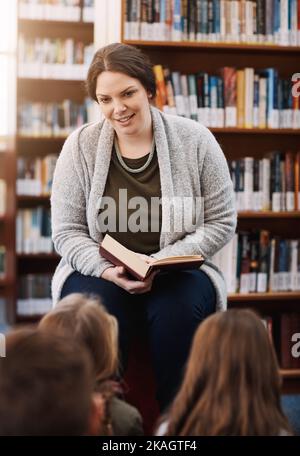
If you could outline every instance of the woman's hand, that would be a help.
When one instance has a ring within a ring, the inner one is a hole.
[[[106,280],[111,281],[131,294],[142,294],[150,291],[152,286],[153,280],[159,271],[154,271],[143,281],[129,279],[123,266],[118,266],[114,267],[108,268],[102,273],[101,278]],[[150,257],[146,257],[151,260],[153,260]],[[147,255],[139,255],[145,257]]]

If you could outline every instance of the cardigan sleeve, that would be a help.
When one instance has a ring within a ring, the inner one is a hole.
[[[55,249],[73,269],[85,275],[100,277],[103,271],[113,265],[101,257],[99,253],[99,244],[90,237],[86,216],[87,186],[84,160],[79,153],[79,133],[77,130],[67,138],[57,162],[54,174],[51,199],[52,237]]]
[[[152,255],[155,258],[159,259],[172,256],[200,254],[206,259],[210,258],[228,242],[234,236],[237,221],[237,217],[233,185],[231,180],[227,163],[224,155],[218,143],[210,131],[206,129],[206,137],[200,148],[205,147],[204,153],[203,166],[201,167],[200,182],[203,208],[203,220],[201,225],[197,226],[194,232],[188,233],[181,239],[163,248],[158,252]]]

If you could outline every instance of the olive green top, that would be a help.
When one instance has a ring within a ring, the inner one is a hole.
[[[118,158],[114,146],[113,148],[111,161],[107,179],[103,196],[104,197],[111,197],[115,203],[116,210],[112,210],[114,204],[110,202],[110,211],[107,210],[108,206],[103,198],[100,211],[102,223],[101,228],[102,234],[108,233],[116,240],[121,243],[126,247],[136,252],[143,253],[148,255],[155,252],[159,251],[160,247],[159,243],[160,239],[161,223],[161,207],[159,199],[161,196],[161,191],[159,169],[156,149],[152,159],[148,167],[144,170],[138,173],[132,173],[124,169]],[[147,161],[149,154],[135,159],[122,157],[126,165],[132,169],[137,169],[143,166]]]

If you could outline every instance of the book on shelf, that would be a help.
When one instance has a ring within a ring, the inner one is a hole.
[[[57,155],[51,154],[44,157],[18,157],[17,164],[17,180],[16,191],[17,195],[36,196],[48,196],[50,197],[52,186],[54,172],[57,159]]]
[[[35,254],[44,253],[48,254],[54,252],[54,249],[51,237],[51,230],[50,209],[40,206],[33,208],[19,209],[17,213],[16,226],[16,250],[17,254]]]
[[[49,0],[41,0],[37,2],[36,0],[21,0],[19,3],[19,18],[23,19],[40,20],[67,21],[79,21],[81,16],[80,0],[57,0],[54,2],[49,2]]]
[[[84,80],[90,63],[92,59],[94,51],[93,43],[87,45],[80,41],[75,41],[71,38],[65,39],[41,38],[37,37],[31,38],[19,35],[18,60],[18,77],[23,78],[53,79],[70,80]]]
[[[138,1],[124,0],[124,40],[165,41],[178,41],[251,44],[290,46],[300,46],[300,36],[299,1],[295,0],[268,1],[258,0],[254,1],[242,0],[237,1],[225,0],[170,0],[160,1],[148,0]]]
[[[124,266],[127,271],[136,278],[143,281],[150,275],[152,271],[159,270],[165,271],[183,269],[198,268],[203,264],[204,260],[201,255],[172,256],[163,259],[157,260],[150,264],[141,258],[139,254],[128,249],[117,241],[110,235],[106,234],[100,246],[100,254],[116,266]]]
[[[7,323],[6,312],[6,303],[5,299],[4,299],[0,297],[0,334],[2,331],[2,326],[3,324],[3,328]],[[0,353],[1,355],[1,350]]]
[[[4,279],[5,278],[6,270],[5,262],[6,254],[6,250],[5,246],[1,245],[0,246],[0,279]]]
[[[5,215],[6,209],[6,193],[7,187],[6,182],[4,179],[0,179],[0,216],[1,216]]]
[[[58,0],[54,1],[44,0],[39,0],[39,3],[35,0],[20,0],[19,5],[19,18],[22,19],[39,20],[77,22],[81,20],[84,22],[94,22],[94,0],[84,0],[81,8],[81,0]]]
[[[226,127],[252,129],[296,129],[300,128],[300,114],[299,97],[292,89],[292,83],[290,79],[279,77],[277,68],[267,68],[258,70],[251,68],[220,67],[216,74],[209,74],[203,71],[193,74],[183,74],[178,71],[172,71],[158,64],[153,67],[157,90],[156,106],[166,113],[180,115],[202,123],[208,127],[222,128]]]
[[[287,212],[300,210],[300,189],[299,185],[300,181],[300,151],[296,152],[287,151],[287,152],[274,151],[269,153],[264,157],[260,159],[252,157],[246,157],[234,160],[229,160],[228,163],[236,198],[236,206],[238,211],[260,211]]]
[[[18,133],[20,136],[39,137],[62,137],[68,135],[78,127],[93,120],[94,111],[94,102],[87,97],[82,104],[77,103],[69,99],[65,99],[60,103],[32,103],[30,102],[20,103],[18,107]]]
[[[48,274],[28,274],[20,276],[19,281],[17,304],[17,316],[43,315],[52,309],[51,286],[52,274]]]
[[[211,258],[223,273],[226,282],[228,293],[243,293],[276,292],[300,291],[300,239],[284,239],[283,237],[271,235],[269,231],[265,230],[256,230],[252,231],[241,231],[235,234],[231,241]]]

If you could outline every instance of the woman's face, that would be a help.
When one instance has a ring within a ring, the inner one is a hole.
[[[105,117],[112,125],[118,136],[130,135],[131,136],[138,136],[148,131],[151,126],[151,116],[149,106],[149,100],[150,96],[138,79],[133,78],[123,73],[107,71],[103,71],[97,78],[96,90],[96,94],[101,110]]]

